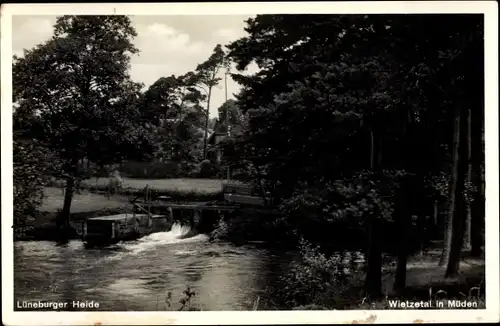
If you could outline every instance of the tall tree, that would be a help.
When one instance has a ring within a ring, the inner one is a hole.
[[[470,135],[471,139],[471,167],[472,199],[470,206],[471,216],[471,255],[477,257],[481,256],[484,243],[483,231],[485,220],[485,181],[484,166],[485,162],[484,123],[485,109],[483,101],[475,101],[475,104],[471,104],[471,110],[470,114],[471,120],[471,131]],[[475,82],[474,86],[475,93],[484,89],[484,78],[478,78]],[[474,66],[477,71],[484,72],[484,60],[478,60]],[[484,53],[484,42],[476,42],[475,47]]]
[[[201,111],[201,102],[207,97],[195,88],[196,84],[196,80],[193,72],[189,72],[184,75],[177,77],[173,75],[169,77],[164,77],[160,78],[152,84],[144,94],[142,98],[141,109],[143,118],[157,125],[161,124],[166,120],[170,120],[174,122],[180,122],[190,111]]]
[[[469,107],[467,117],[467,133],[466,146],[467,150],[466,154],[467,168],[466,178],[465,182],[466,188],[466,216],[464,230],[463,246],[465,250],[471,250],[472,222],[472,203],[473,199],[472,170],[472,146],[472,112]]]
[[[152,134],[155,135],[155,142],[156,146],[155,157],[161,160],[170,160],[187,164],[192,163],[198,160],[198,146],[202,137],[200,130],[204,124],[204,110],[201,106],[201,102],[206,98],[195,86],[196,82],[193,71],[179,77],[173,76],[160,78],[150,86],[143,96],[141,103],[142,118],[151,124]]]
[[[138,149],[147,144],[147,138],[140,124],[140,119],[137,108],[137,102],[141,85],[132,82],[128,73],[130,55],[139,52],[132,44],[132,39],[137,35],[128,16],[63,16],[56,19],[53,38],[29,50],[25,50],[23,58],[14,57],[13,69],[14,99],[22,110],[30,111],[37,115],[39,122],[36,128],[25,130],[25,134],[37,140],[59,157],[62,163],[61,175],[66,179],[66,188],[63,208],[58,220],[58,225],[64,238],[68,229],[73,190],[78,173],[78,162],[83,158],[104,162],[117,162],[126,157],[139,153]]]
[[[464,243],[465,224],[467,216],[465,192],[466,180],[468,172],[468,133],[467,129],[468,119],[468,114],[470,111],[466,108],[461,108],[459,117],[460,124],[459,131],[459,147],[458,154],[455,158],[454,166],[456,167],[454,178],[456,179],[455,183],[454,204],[451,225],[451,242],[445,277],[452,277],[458,275],[461,254]]]
[[[444,242],[439,265],[444,266],[448,264],[449,255],[450,255],[453,232],[453,224],[454,216],[456,213],[456,206],[455,204],[457,191],[458,173],[459,154],[460,144],[460,133],[461,121],[460,108],[456,107],[454,121],[455,124],[453,136],[452,159],[452,169],[449,188],[449,198],[447,215],[444,226]]]
[[[471,181],[473,186],[473,190],[471,208],[471,255],[478,258],[482,252],[482,247],[484,243],[484,239],[482,235],[482,230],[485,219],[485,197],[484,188],[485,190],[484,179],[484,107],[480,108],[482,109],[472,110],[472,124],[471,122],[472,136],[471,156],[472,174]]]
[[[223,68],[227,68],[229,63],[226,59],[226,54],[219,43],[214,49],[210,57],[204,62],[198,65],[196,69],[196,75],[197,87],[203,90],[206,95],[206,103],[204,131],[203,159],[207,159],[207,148],[209,116],[210,112],[210,106],[213,88],[223,79],[219,75]]]
[[[455,110],[455,126],[453,134],[454,144],[452,150],[452,171],[450,179],[450,195],[448,216],[445,228],[444,246],[440,262],[441,266],[448,264],[447,275],[457,273],[460,254],[456,252],[461,250],[464,244],[468,247],[472,234],[472,219],[471,188],[472,172],[471,168],[472,150],[471,143],[473,138],[481,138],[482,130],[478,129],[472,130],[472,121],[476,116],[480,122],[483,108],[484,76],[483,62],[484,58],[482,17],[471,15],[469,16],[459,16],[461,20],[460,27],[448,37],[448,44],[440,53],[440,58],[444,63],[445,69],[440,70],[447,78],[441,85],[441,92],[444,98]],[[458,236],[460,240],[460,244],[452,239]],[[478,146],[478,152],[482,153],[482,146]],[[464,191],[468,194],[466,198],[462,198]],[[465,163],[465,170],[462,168]]]

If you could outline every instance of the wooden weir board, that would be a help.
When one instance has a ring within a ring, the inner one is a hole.
[[[237,206],[220,206],[212,205],[214,206],[209,205],[191,204],[171,204],[155,203],[150,205],[151,209],[158,208],[184,209],[199,210],[203,210],[224,211],[230,211],[240,208]]]
[[[89,221],[122,221],[129,220],[135,218],[144,218],[148,217],[148,214],[143,214],[123,213],[125,214],[120,214],[107,216],[95,217],[86,219]],[[162,218],[166,215],[151,214],[151,218],[155,219],[156,218]]]
[[[248,186],[248,185],[231,184],[229,185],[225,185],[223,189],[223,193],[226,194],[237,194],[250,196],[256,191],[255,187]]]

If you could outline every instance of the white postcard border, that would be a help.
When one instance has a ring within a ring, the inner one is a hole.
[[[343,323],[386,323],[407,322],[411,323],[450,322],[454,323],[499,321],[499,217],[498,194],[498,14],[497,1],[408,1],[374,2],[318,2],[218,3],[191,3],[151,4],[147,3],[67,4],[12,4],[2,5],[1,16],[1,97],[2,109],[1,124],[2,146],[1,164],[2,196],[2,308],[3,322],[7,325],[48,325],[61,324],[82,325],[93,324],[98,325],[111,324],[116,325],[199,324],[262,324],[313,323],[320,324]],[[487,216],[485,237],[486,249],[486,310],[387,310],[313,311],[175,312],[13,312],[13,236],[11,219],[13,208],[12,179],[12,110],[12,46],[12,15],[112,14],[143,15],[219,15],[264,14],[268,13],[367,13],[483,13],[485,17],[485,130],[486,146],[485,150],[486,190],[486,212]]]

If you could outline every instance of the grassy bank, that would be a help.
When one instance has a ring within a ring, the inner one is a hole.
[[[122,207],[128,204],[128,196],[122,196],[118,195],[110,197],[109,199],[104,195],[92,193],[88,191],[83,191],[79,194],[74,194],[71,206],[71,213],[79,213],[97,211],[104,209],[112,209]],[[44,189],[44,200],[42,206],[38,209],[41,212],[55,213],[62,209],[64,200],[64,195],[61,189],[49,187]]]
[[[210,193],[217,193],[222,191],[222,180],[210,179],[191,179],[187,178],[169,179],[134,179],[123,177],[123,187],[131,189],[141,190],[148,185],[152,188],[161,191],[167,191],[183,193],[190,193],[194,192],[207,194]],[[100,178],[94,179],[85,180],[82,184],[88,187],[106,187],[108,184],[108,178]]]
[[[81,232],[82,221],[88,218],[109,215],[131,212],[132,208],[128,202],[128,198],[124,196],[114,196],[109,199],[102,195],[85,192],[79,194],[75,194],[72,202],[71,213],[71,220],[70,224],[75,231],[71,235],[72,238],[77,238]],[[17,240],[53,240],[57,238],[56,219],[63,206],[64,196],[61,189],[55,188],[44,188],[44,201],[36,216],[29,219],[27,223],[27,229],[23,236],[18,236]]]
[[[123,177],[123,188],[126,190],[141,190],[148,185],[153,189],[163,192],[191,193],[193,192],[207,194],[211,194],[221,192],[223,181],[215,179],[176,178],[174,179],[139,179]],[[109,178],[92,178],[82,181],[81,186],[82,189],[96,190],[103,189],[107,189]],[[64,187],[64,181],[58,180],[52,180],[49,186],[59,188]]]
[[[143,194],[143,189],[148,185],[155,195],[169,197],[173,200],[180,201],[205,201],[218,200],[222,198],[222,189],[223,181],[212,179],[190,179],[186,178],[172,179],[134,179],[124,177],[123,179],[123,187],[120,193],[125,196],[139,196]],[[82,181],[80,189],[92,193],[106,194],[107,193],[109,178],[94,178]],[[64,188],[64,182],[60,180],[52,180],[49,185],[55,188]]]

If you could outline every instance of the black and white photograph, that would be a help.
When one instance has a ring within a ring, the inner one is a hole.
[[[273,323],[486,322],[499,321],[498,108],[498,11],[497,2],[432,2],[377,3],[284,3],[64,4],[2,5],[2,267],[3,321],[6,325],[93,324],[225,324]]]

